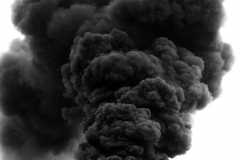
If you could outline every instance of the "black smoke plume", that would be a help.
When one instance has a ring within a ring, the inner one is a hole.
[[[218,97],[221,91],[220,86],[222,77],[230,68],[233,59],[230,46],[222,41],[218,33],[224,17],[223,0],[17,0],[13,6],[12,20],[17,29],[26,36],[24,40],[14,40],[8,53],[2,57],[0,65],[0,103],[2,115],[0,139],[2,149],[7,155],[3,160],[10,160],[13,154],[15,160],[25,160],[54,159],[54,155],[64,155],[74,151],[76,160],[166,160],[185,153],[191,148],[191,118],[190,114],[206,107],[208,103]]]

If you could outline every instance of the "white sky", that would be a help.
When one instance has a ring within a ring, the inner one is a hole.
[[[222,86],[223,92],[220,97],[209,105],[204,110],[199,112],[194,116],[193,137],[191,150],[185,155],[174,158],[174,160],[239,160],[240,158],[240,91],[240,84],[237,83],[240,82],[240,65],[239,59],[240,45],[240,0],[225,0],[224,4],[227,14],[227,18],[224,26],[221,30],[222,37],[224,41],[232,45],[235,56],[235,62],[230,72],[224,77]],[[22,38],[21,34],[16,31],[12,25],[10,17],[11,13],[10,7],[14,0],[0,0],[0,53],[7,51],[11,40],[18,37]],[[0,153],[0,160],[3,160]]]

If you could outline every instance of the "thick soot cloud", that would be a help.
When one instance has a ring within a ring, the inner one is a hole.
[[[203,109],[209,102],[218,97],[221,91],[220,87],[222,76],[231,68],[232,56],[230,45],[222,42],[218,32],[224,16],[223,0],[18,0],[14,3],[12,20],[14,24],[25,36],[24,40],[14,40],[8,53],[2,57],[0,65],[0,101],[1,111],[4,117],[1,123],[0,141],[4,152],[14,154],[14,160],[36,160],[49,154],[61,155],[67,152],[75,151],[75,159],[80,160],[166,160],[185,153],[191,147],[191,122],[190,113]]]

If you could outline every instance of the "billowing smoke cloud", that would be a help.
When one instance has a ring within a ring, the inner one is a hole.
[[[13,7],[13,24],[27,37],[23,40],[14,40],[8,53],[2,57],[0,65],[0,101],[1,111],[4,117],[1,123],[1,131],[0,138],[3,151],[14,156],[13,160],[32,160],[49,159],[54,160],[54,155],[60,155],[58,159],[63,159],[62,155],[66,155],[75,152],[75,159],[80,160],[88,159],[97,160],[166,160],[185,153],[191,148],[191,119],[190,113],[203,109],[209,102],[218,97],[221,91],[220,87],[222,76],[231,68],[232,55],[230,46],[222,42],[219,34],[219,30],[224,14],[222,0],[93,0],[17,0]]]

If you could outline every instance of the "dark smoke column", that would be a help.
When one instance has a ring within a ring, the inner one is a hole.
[[[87,0],[17,0],[14,5],[13,14],[13,22],[16,26],[27,38],[23,41],[14,41],[8,54],[3,57],[0,67],[0,96],[1,110],[5,117],[1,129],[1,141],[4,151],[14,153],[19,160],[26,159],[33,160],[37,157],[42,157],[47,154],[52,153],[57,155],[73,149],[75,142],[80,142],[76,155],[76,159],[109,160],[166,160],[185,153],[191,147],[191,121],[189,114],[202,109],[219,95],[222,76],[230,69],[232,58],[230,46],[222,42],[219,34],[219,30],[224,14],[221,0]]]

